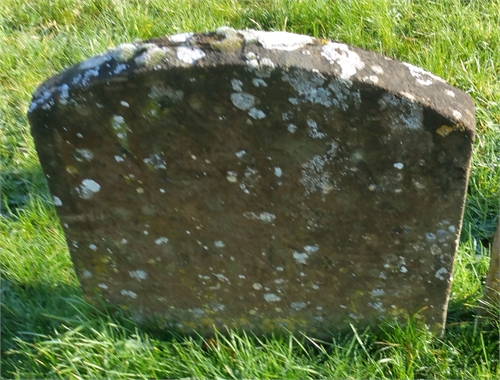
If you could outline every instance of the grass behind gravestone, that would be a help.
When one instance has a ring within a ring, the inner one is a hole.
[[[267,378],[445,378],[492,379],[500,377],[498,308],[488,307],[492,315],[480,325],[475,322],[474,309],[481,296],[489,261],[489,245],[498,216],[500,184],[500,1],[468,0],[414,0],[307,1],[293,0],[133,0],[0,0],[0,220],[2,356],[1,376],[5,378],[175,378],[182,377]],[[354,331],[325,342],[315,342],[305,337],[285,337],[260,340],[243,333],[231,332],[210,342],[163,335],[138,329],[128,317],[114,311],[99,311],[86,304],[81,295],[64,239],[30,136],[26,113],[31,96],[37,85],[62,69],[123,42],[189,31],[213,30],[221,25],[268,30],[282,30],[333,39],[375,51],[425,68],[470,94],[476,102],[478,126],[462,235],[455,268],[446,335],[441,340],[410,319],[405,327],[386,322],[379,331]]]

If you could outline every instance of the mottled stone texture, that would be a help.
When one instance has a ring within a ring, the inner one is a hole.
[[[416,312],[438,332],[444,325],[455,252],[459,237],[475,124],[472,98],[432,74],[411,65],[339,43],[280,32],[236,31],[224,27],[214,33],[178,35],[135,44],[126,44],[70,68],[41,85],[34,95],[28,114],[38,152],[84,293],[90,300],[99,295],[111,303],[129,308],[138,319],[154,317],[168,327],[210,335],[213,326],[248,329],[260,335],[285,328],[322,338],[353,323],[358,326],[373,324],[382,316],[401,318]]]
[[[496,311],[500,310],[500,217],[499,219],[498,226],[495,234],[493,240],[491,247],[491,255],[489,272],[486,281],[484,295],[483,300],[483,304],[492,304],[496,306]]]

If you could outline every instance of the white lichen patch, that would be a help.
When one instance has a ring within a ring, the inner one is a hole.
[[[332,102],[334,106],[339,107],[344,111],[348,109],[349,103],[353,103],[357,110],[361,105],[361,95],[359,90],[354,91],[350,89],[350,82],[347,80],[341,79],[336,81],[332,82],[328,85],[328,89],[331,90],[334,95]]]
[[[119,64],[115,67],[114,74],[119,74],[124,71],[128,68],[128,65],[124,64]]]
[[[254,52],[250,52],[245,55],[247,62],[247,66],[249,70],[254,71],[255,75],[260,78],[269,78],[272,72],[275,68],[274,63],[268,58],[259,58]]]
[[[308,305],[304,302],[291,302],[290,307],[298,311],[303,309]]]
[[[79,162],[86,161],[90,161],[92,160],[94,156],[92,152],[90,150],[86,149],[76,149],[75,152],[75,159]]]
[[[266,117],[266,114],[262,111],[256,108],[251,108],[248,113],[249,116],[255,119],[262,119]]]
[[[369,293],[374,297],[380,297],[384,295],[385,293],[383,289],[379,288],[373,290]]]
[[[311,254],[319,250],[319,246],[305,246],[304,249],[305,252],[298,252],[296,251],[292,253],[292,255],[297,262],[297,263],[302,264],[306,264],[306,261],[310,255]]]
[[[273,293],[267,293],[263,295],[265,296],[264,297],[265,301],[270,302],[277,302],[281,300],[281,298],[275,294]]]
[[[252,84],[256,87],[267,87],[267,83],[262,79],[260,78],[256,78],[252,79]]]
[[[306,121],[309,128],[309,136],[314,139],[322,139],[326,137],[328,136],[325,133],[319,132],[317,123],[313,120],[311,119],[307,119]]]
[[[53,196],[53,202],[56,207],[59,207],[63,205],[63,203],[59,197],[55,196]]]
[[[248,40],[257,40],[260,45],[267,49],[271,49],[287,51],[292,51],[301,48],[306,45],[313,43],[313,39],[309,36],[279,31],[274,32],[256,31],[249,31],[244,34],[245,42],[249,43]]]
[[[453,97],[455,97],[455,93],[454,92],[450,90],[446,90],[445,92],[448,96]]]
[[[319,246],[313,245],[315,246],[305,246],[304,249],[306,252],[311,253],[317,252],[319,250]]]
[[[143,159],[143,162],[147,165],[155,169],[166,169],[166,163],[163,159],[160,154],[153,154],[148,157]]]
[[[129,276],[139,281],[145,280],[147,278],[147,274],[145,271],[141,270],[137,270],[133,271],[129,271]]]
[[[291,133],[295,133],[297,129],[297,126],[293,124],[289,124],[287,128],[287,130]]]
[[[295,260],[300,264],[306,264],[306,261],[309,256],[309,254],[304,252],[298,252],[294,251],[292,255]]]
[[[246,151],[244,150],[240,150],[242,151],[239,151],[235,153],[236,157],[241,158],[246,154]]]
[[[219,240],[218,240],[214,242],[215,247],[219,248],[223,248],[225,247],[225,243],[223,241]]]
[[[380,74],[379,75],[384,73],[383,68],[378,65],[372,65],[371,68],[376,74]]]
[[[91,179],[84,179],[79,187],[76,187],[75,189],[80,198],[87,199],[88,199],[92,198],[94,194],[100,191],[101,187],[98,183]]]
[[[274,221],[277,217],[275,215],[267,212],[263,212],[259,214],[257,214],[253,212],[245,212],[244,211],[243,216],[249,219],[260,220],[266,223],[270,223]]]
[[[460,111],[454,110],[453,109],[452,113],[455,118],[459,120],[462,118],[462,113],[458,112]]]
[[[368,303],[368,307],[369,306],[378,311],[382,313],[386,311],[387,310],[383,307],[383,303],[381,302],[376,302],[374,303]]]
[[[128,139],[127,135],[128,127],[125,122],[123,116],[118,115],[114,115],[112,118],[112,126],[115,131],[116,131],[116,135],[122,144],[126,146],[128,143]]]
[[[404,91],[405,92],[401,92],[401,96],[402,95],[406,98],[412,101],[415,101],[416,100],[415,96],[409,93]]]
[[[184,32],[186,33],[181,33],[170,36],[168,38],[171,42],[176,43],[184,43],[188,41],[193,35],[193,33],[191,32]]]
[[[290,98],[289,100],[292,104],[296,105],[302,102],[309,102],[322,105],[326,107],[329,107],[333,105],[338,106],[338,102],[334,99],[330,90],[322,86],[325,82],[325,78],[319,73],[302,70],[295,70],[287,73],[283,73],[282,80],[289,83],[295,90],[300,97]]]
[[[212,309],[214,312],[223,311],[225,310],[225,305],[217,302],[212,305]]]
[[[239,180],[237,178],[238,174],[234,171],[228,171],[226,177],[227,181],[231,183],[235,183]]]
[[[236,38],[237,36],[237,32],[235,29],[228,26],[220,26],[215,31],[218,36],[222,36],[226,38]]]
[[[257,98],[252,95],[248,94],[239,92],[240,93],[232,93],[230,97],[232,102],[235,107],[241,110],[245,111],[250,109],[255,105],[256,99]]]
[[[85,70],[89,70],[97,68],[111,59],[111,54],[106,53],[106,54],[101,55],[93,57],[84,61],[79,64],[79,69],[83,71]]]
[[[316,191],[321,191],[330,184],[330,174],[325,169],[325,165],[331,160],[332,156],[327,153],[326,155],[322,156],[317,155],[313,156],[311,160],[303,164],[301,169],[302,177],[299,182],[305,187],[307,196],[308,195],[312,194]]]
[[[448,271],[447,270],[446,268],[442,267],[435,273],[435,277],[441,280],[446,280]]]
[[[151,67],[161,62],[165,58],[166,54],[170,49],[166,47],[159,48],[156,44],[148,43],[143,45],[139,48],[146,49],[138,56],[134,60],[137,66],[142,67]]]
[[[124,296],[129,297],[133,299],[135,299],[137,298],[137,294],[135,292],[128,290],[122,289],[120,292],[121,295]]]
[[[255,283],[251,286],[256,290],[260,290],[262,289],[262,285],[259,283]]]
[[[427,241],[435,241],[436,239],[436,235],[432,233],[431,234],[430,232],[425,234],[425,237]]]
[[[230,283],[229,279],[227,277],[222,274],[214,274],[215,277],[220,281],[221,281],[225,282]]]
[[[366,76],[361,79],[366,82],[370,82],[376,84],[379,82],[379,78],[375,75],[369,75],[371,76]]]
[[[88,86],[92,77],[98,77],[99,75],[99,67],[95,67],[86,71],[79,77],[75,77],[73,80],[73,84],[78,84],[78,83],[83,86]],[[76,78],[79,78],[79,81],[74,82]]]
[[[122,63],[123,63],[130,60],[137,53],[138,49],[139,48],[135,45],[130,43],[124,43],[115,48],[112,52],[111,50],[111,55],[117,62]]]
[[[87,278],[91,278],[93,277],[92,273],[88,270],[84,270],[83,273],[83,277],[89,279]]]
[[[155,240],[155,244],[159,245],[163,244],[167,244],[169,241],[169,239],[165,237],[159,237],[159,238]]]
[[[364,64],[361,60],[358,54],[349,49],[348,45],[332,42],[330,42],[323,47],[321,54],[324,57],[328,60],[330,64],[335,64],[339,65],[341,70],[340,77],[345,80],[348,80],[360,70],[364,68]]]
[[[443,79],[429,72],[408,63],[403,63],[409,70],[411,75],[415,78],[418,83],[424,86],[428,86],[434,83],[433,80],[436,80],[441,82],[445,82]]]
[[[36,96],[32,102],[31,101],[30,105],[28,109],[28,112],[33,112],[37,107],[42,106],[42,109],[49,109],[55,104],[53,99],[53,95],[57,88],[58,87],[52,87],[48,89],[44,88],[40,95]]]
[[[59,100],[62,105],[66,105],[68,103],[69,95],[69,86],[66,84],[64,84],[59,87],[60,92],[59,96]]]
[[[240,80],[236,79],[232,79],[231,81],[231,85],[234,91],[236,91],[241,92],[242,90],[243,82]]]
[[[193,64],[200,59],[204,58],[205,57],[205,53],[199,48],[191,47],[186,47],[182,46],[177,48],[177,52],[176,54],[178,59],[183,62],[189,64]]]
[[[421,106],[417,103],[406,98],[400,98],[386,92],[378,101],[381,111],[389,112],[390,120],[390,127],[395,130],[407,128],[413,130],[421,129],[423,124],[423,111]]]

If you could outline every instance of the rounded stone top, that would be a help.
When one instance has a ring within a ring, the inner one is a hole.
[[[213,67],[227,65],[244,66],[258,77],[268,77],[276,69],[287,70],[294,67],[317,73],[322,76],[337,77],[347,83],[360,82],[370,86],[378,87],[405,98],[410,101],[434,108],[465,128],[473,130],[475,126],[475,119],[473,111],[473,101],[469,95],[449,85],[441,78],[416,66],[390,59],[377,53],[350,46],[339,42],[314,38],[309,36],[280,31],[237,30],[223,25],[213,32],[199,33],[185,32],[169,36],[148,40],[123,43],[103,54],[89,59],[69,68],[41,85],[35,93],[29,109],[29,113],[39,107],[50,108],[51,99],[57,97],[63,104],[67,99],[68,90],[74,87],[86,87],[102,81],[121,81],[128,76],[153,71],[195,67]]]

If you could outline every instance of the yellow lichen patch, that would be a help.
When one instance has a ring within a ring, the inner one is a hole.
[[[101,276],[105,276],[109,274],[109,269],[108,265],[105,265],[110,261],[108,257],[107,256],[104,256],[100,257],[93,257],[91,261],[93,270],[96,275]]]
[[[263,330],[267,333],[271,333],[276,330],[281,329],[296,330],[296,326],[299,325],[304,326],[308,324],[304,319],[282,318],[266,318],[262,320]]]
[[[69,166],[66,166],[66,170],[68,173],[73,175],[78,173],[78,172],[77,168],[71,165],[67,165]]]
[[[184,321],[183,320],[182,325],[190,329],[196,329],[197,326],[196,325],[194,322]]]
[[[199,323],[203,326],[205,326],[210,327],[214,325],[214,320],[210,318],[203,318],[199,320]]]
[[[224,39],[226,40],[218,41],[213,41],[210,43],[210,47],[215,51],[226,52],[224,53],[230,52],[234,52],[241,48],[242,44],[242,40],[229,38]]]
[[[125,180],[127,183],[131,183],[132,180],[131,179],[128,175],[122,175],[122,176]]]
[[[443,125],[437,129],[436,132],[438,134],[443,137],[447,136],[449,134],[454,130],[453,127],[445,125]]]
[[[238,322],[239,326],[247,325],[251,323],[245,318],[241,317],[239,319],[238,317]]]
[[[401,318],[403,319],[408,318],[409,314],[407,310],[402,308],[395,307],[391,307],[387,309],[387,314],[398,319]]]

